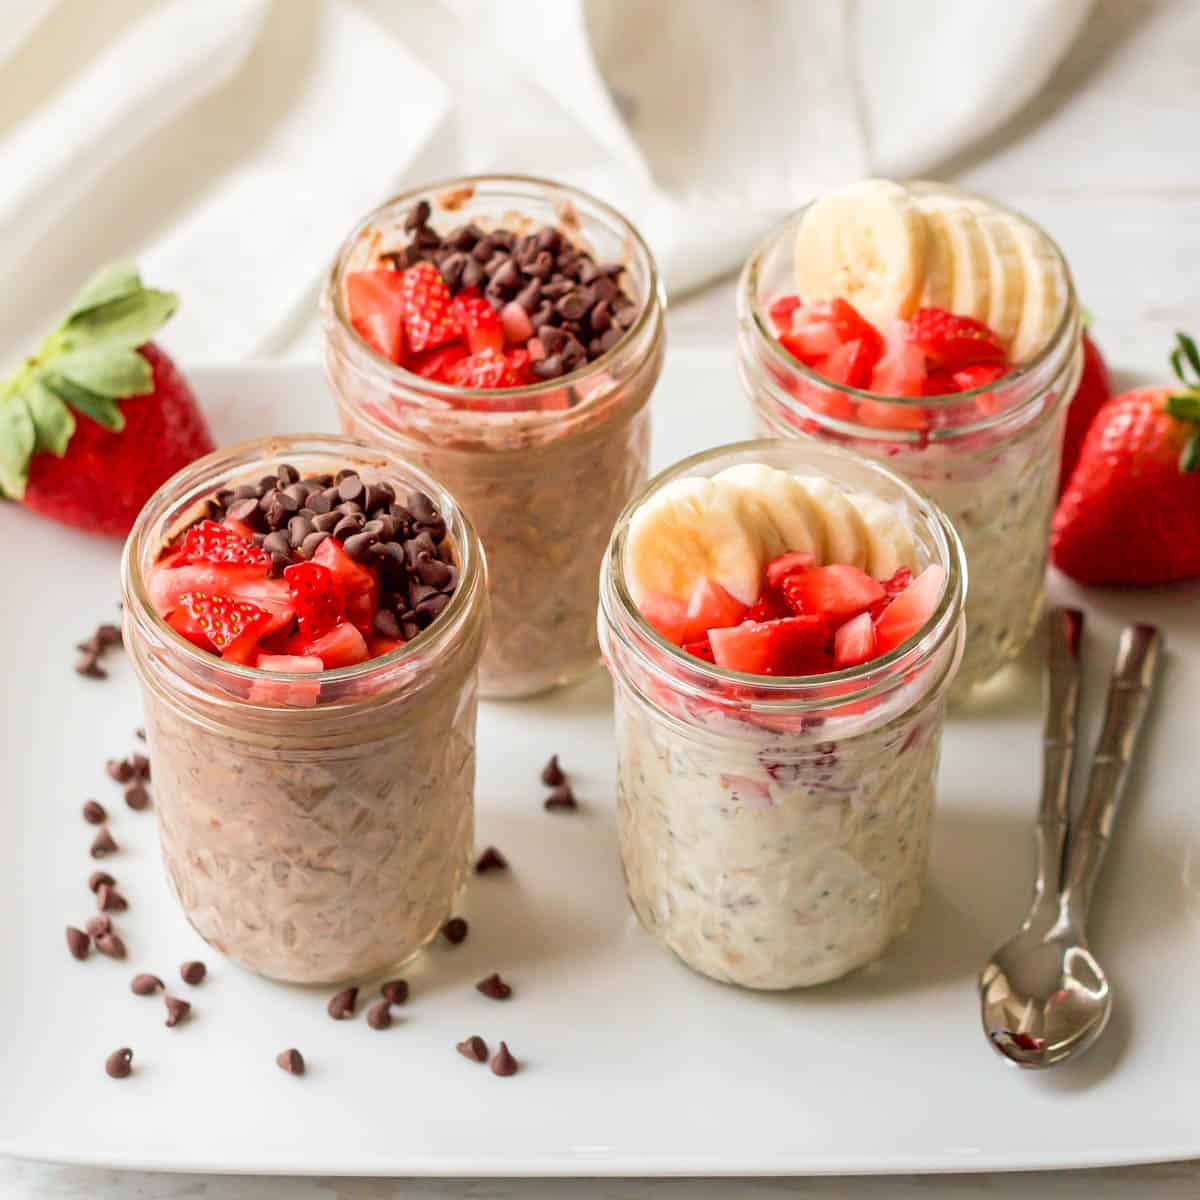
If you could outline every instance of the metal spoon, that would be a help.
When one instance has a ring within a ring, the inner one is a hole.
[[[1068,608],[1047,614],[1049,645],[1044,733],[1044,776],[1037,828],[1037,873],[1033,904],[1018,933],[996,951],[980,977],[982,1024],[992,1046],[1007,1059],[1026,1069],[1054,1066],[1088,1049],[1102,1033],[1111,1013],[1111,994],[1105,974],[1087,945],[1086,921],[1092,894],[1108,843],[1159,663],[1163,638],[1154,626],[1128,626],[1122,633],[1108,692],[1103,727],[1091,765],[1083,811],[1072,829],[1069,814],[1069,787],[1074,754],[1080,680],[1079,653],[1084,614]]]

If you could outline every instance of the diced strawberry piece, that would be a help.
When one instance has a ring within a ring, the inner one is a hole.
[[[346,600],[346,619],[365,637],[371,633],[378,608],[377,598],[379,589],[375,588],[370,592],[349,596]]]
[[[833,383],[856,388],[866,388],[871,381],[873,368],[878,360],[878,351],[862,340],[854,340],[841,345],[816,365],[816,370],[826,379]]]
[[[776,588],[769,586],[763,590],[758,599],[745,614],[744,620],[760,623],[789,617],[794,615],[782,595]]]
[[[317,703],[320,693],[320,684],[316,681],[306,682],[259,679],[251,686],[249,698],[252,703],[264,703],[297,707],[312,707]],[[321,659],[314,656],[259,654],[255,661],[255,666],[264,671],[292,674],[316,674],[325,670]]]
[[[333,626],[318,636],[305,640],[302,635],[296,638],[293,652],[299,655],[319,658],[327,670],[356,664],[369,658],[368,644],[359,630],[351,622],[344,621]]]
[[[510,344],[523,345],[533,336],[534,331],[529,316],[521,304],[514,300],[502,307],[499,315],[503,326],[505,337]]]
[[[840,624],[864,611],[886,594],[882,585],[857,567],[845,564],[833,564],[788,577],[781,588],[784,598],[796,614],[821,615],[834,624]]]
[[[306,561],[285,567],[284,577],[290,588],[300,636],[305,642],[318,638],[343,620],[345,615],[345,599],[341,590],[335,585],[333,575],[329,568],[315,561]]]
[[[317,673],[326,669],[320,659],[314,656],[288,655],[284,654],[278,655],[259,654],[256,659],[255,665],[258,669],[286,673]]]
[[[815,565],[815,559],[811,553],[799,551],[794,551],[783,554],[766,565],[766,579],[768,588],[778,589],[789,575],[804,573]]]
[[[853,357],[861,356],[868,372],[883,352],[883,339],[878,330],[844,299],[808,303],[793,314],[791,332],[780,337],[780,341],[790,353],[809,366],[817,366],[842,346],[857,341],[862,345]]]
[[[870,612],[863,612],[838,628],[834,637],[834,657],[838,667],[847,667],[857,665],[870,660],[875,654],[876,635]]]
[[[954,373],[941,368],[934,368],[929,371],[922,386],[922,395],[934,397],[949,395],[956,393],[960,390]]]
[[[268,612],[270,619],[262,636],[290,622],[294,614],[290,590],[285,580],[266,577],[259,566],[195,563],[172,567],[157,564],[147,576],[147,588],[154,607],[164,618],[177,608],[184,593],[197,592],[224,596],[256,605]]]
[[[368,345],[389,360],[399,363],[403,356],[403,340],[406,303],[402,274],[388,268],[348,273],[346,280],[346,299],[352,326]]]
[[[858,406],[858,419],[864,424],[874,428],[918,432],[923,432],[929,429],[929,418],[925,407],[893,403],[872,399],[863,399]],[[875,390],[874,382],[871,390]],[[899,395],[893,391],[891,395]]]
[[[936,308],[921,308],[916,311],[908,323],[908,339],[921,349],[931,366],[954,370],[975,364],[992,363],[998,364],[1006,362],[1006,352],[1003,342],[984,322]]]
[[[527,342],[525,347],[530,356],[531,362],[537,362],[543,360],[546,356],[546,351],[541,339],[532,336]]]
[[[268,571],[271,562],[269,554],[256,546],[231,527],[208,520],[204,520],[188,529],[182,544],[182,561],[193,563],[201,562],[246,565],[253,564],[260,565],[264,574]]]
[[[779,338],[780,343],[797,361],[814,368],[836,350],[840,344],[835,330],[832,324],[824,322],[782,334]]]
[[[922,396],[927,371],[926,356],[922,348],[910,339],[907,323],[895,320],[886,331],[884,352],[873,370],[869,390],[883,396]]]
[[[392,653],[404,647],[407,643],[402,639],[388,639],[377,635],[369,638],[367,643],[368,647],[369,657],[375,658]]]
[[[178,607],[165,618],[168,625],[182,636],[204,650],[216,653],[215,648],[197,619],[185,607]]]
[[[936,608],[946,580],[946,570],[938,564],[931,564],[906,587],[890,604],[875,625],[877,653],[884,654],[895,648],[919,631],[926,623]]]
[[[421,261],[401,273],[401,293],[404,305],[403,318],[407,347],[410,352],[418,353],[454,340],[457,336],[457,325],[451,313],[452,298],[449,289],[435,266],[431,262]]]
[[[455,296],[451,304],[451,313],[458,335],[465,341],[472,356],[487,350],[503,352],[505,341],[505,326],[500,315],[489,302],[471,289],[467,289]]]
[[[888,598],[894,598],[903,592],[912,581],[913,577],[911,569],[903,565],[898,567],[891,577],[882,584]]]
[[[790,330],[793,315],[797,309],[801,307],[801,301],[798,296],[793,295],[782,297],[773,302],[768,308],[767,312],[778,333],[785,333]]]
[[[535,381],[531,369],[532,359],[527,349],[523,347],[511,350],[505,355],[510,368],[519,385],[524,385]]]
[[[1009,372],[1009,368],[1005,365],[990,365],[980,364],[965,367],[953,372],[952,377],[956,390],[965,392],[989,386],[1006,376]]]
[[[334,583],[347,600],[352,596],[372,593],[377,586],[375,578],[367,567],[351,559],[337,539],[332,537],[324,540],[313,553],[312,561],[328,569],[332,574]]]
[[[701,639],[711,629],[736,625],[744,618],[747,608],[716,581],[706,578],[697,581],[688,599],[686,611],[686,626],[681,640],[689,642]]]
[[[454,364],[466,358],[468,354],[467,346],[458,341],[454,341],[412,357],[407,364],[409,370],[425,378],[446,383],[450,382],[449,373]]]
[[[672,644],[679,645],[683,642],[689,626],[688,615],[688,605],[683,601],[673,596],[662,593],[650,593],[644,597],[639,606],[642,617],[653,628]]]
[[[253,530],[243,522],[233,517],[227,515],[223,518],[222,525],[248,541],[253,541]]]
[[[711,630],[709,640],[716,664],[726,669],[751,674],[782,676],[805,674],[824,669],[822,663],[827,635],[825,620],[818,616],[796,616],[761,623],[746,621],[736,627]]]
[[[230,660],[248,663],[269,616],[261,607],[224,596],[188,591],[179,597],[181,607],[217,651]]]
[[[447,372],[449,382],[458,387],[474,389],[497,389],[519,387],[521,381],[502,353],[495,349],[489,348],[473,354],[452,365]]]
[[[709,663],[714,663],[715,660],[709,638],[706,635],[703,639],[686,642],[681,646],[684,652]]]

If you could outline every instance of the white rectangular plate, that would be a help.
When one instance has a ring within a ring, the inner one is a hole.
[[[223,961],[190,930],[164,886],[151,813],[130,813],[104,772],[105,758],[133,750],[141,712],[130,668],[118,653],[108,682],[77,678],[72,643],[116,614],[118,549],[6,508],[0,515],[6,574],[0,603],[5,785],[0,850],[0,1153],[90,1164],[195,1171],[411,1175],[593,1175],[853,1173],[1026,1169],[1126,1163],[1200,1155],[1200,1040],[1195,1035],[1200,976],[1195,748],[1200,708],[1199,590],[1083,594],[1055,580],[1055,596],[1087,607],[1089,746],[1119,624],[1132,619],[1160,621],[1168,630],[1169,662],[1094,912],[1094,946],[1113,977],[1117,1013],[1102,1043],[1077,1066],[1037,1078],[1004,1066],[983,1041],[977,1014],[975,971],[1025,910],[1031,877],[1031,823],[1040,770],[1037,669],[1030,661],[980,710],[949,725],[929,889],[913,928],[879,965],[826,988],[786,995],[756,995],[697,978],[643,934],[624,902],[614,834],[610,690],[603,674],[542,701],[484,705],[479,723],[478,839],[510,857],[512,873],[473,879],[465,905],[472,934],[458,949],[438,944],[407,972],[414,995],[387,1032],[327,1018],[326,992],[271,985]],[[333,428],[333,408],[316,367],[201,369],[191,373],[221,442],[277,431]],[[656,463],[748,434],[746,411],[727,357],[673,354],[656,401]],[[121,852],[107,862],[132,904],[120,922],[131,952],[127,962],[69,959],[63,929],[89,916],[90,829],[78,813],[88,795],[108,805]],[[560,752],[584,806],[578,815],[545,814],[537,772],[552,751]],[[474,1033],[508,1041],[524,1069],[505,1080],[455,1054],[455,1041]],[[129,993],[134,971],[155,971],[195,1004],[190,1022],[168,1031],[162,1001]],[[126,1043],[135,1049],[135,1075],[119,1084],[103,1074],[106,1055]],[[496,969],[515,986],[505,1005],[481,997],[472,983]],[[303,1080],[284,1075],[273,1059],[286,1046],[300,1047],[311,1067]],[[205,958],[211,976],[196,990],[179,983],[178,963]]]

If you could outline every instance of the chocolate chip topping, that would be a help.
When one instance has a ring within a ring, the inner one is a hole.
[[[93,858],[100,858],[116,852],[119,848],[106,825],[102,825],[91,844],[90,853]]]
[[[335,1020],[343,1020],[353,1017],[355,1013],[358,992],[358,988],[352,986],[344,989],[333,996],[328,1003],[327,1008],[328,1015]]]
[[[164,987],[163,981],[153,974],[143,973],[135,976],[131,983],[131,990],[135,995],[142,996],[151,995]]]
[[[368,1009],[366,1020],[371,1029],[380,1030],[388,1028],[392,1022],[390,1001],[385,998],[379,1001]]]
[[[106,820],[107,814],[105,809],[100,803],[93,799],[89,799],[82,805],[82,813],[84,820],[90,824],[97,825],[101,824]]]
[[[560,765],[557,754],[553,754],[542,770],[541,779],[544,784],[551,787],[557,787],[565,782],[566,777]]]
[[[464,918],[454,917],[447,921],[442,928],[441,932],[444,938],[453,945],[457,945],[463,942],[467,936],[469,927]]]
[[[123,784],[128,782],[134,777],[134,771],[131,763],[125,759],[109,760],[106,765],[106,772],[114,781]]]
[[[112,930],[111,918],[106,914],[101,913],[89,918],[85,925],[85,930],[91,938],[96,939]]]
[[[101,912],[122,912],[127,910],[129,904],[126,900],[113,885],[102,883],[96,891],[97,905]]]
[[[117,959],[125,959],[127,952],[123,940],[114,932],[110,931],[99,935],[94,939],[96,948],[101,954]]]
[[[99,625],[91,637],[75,646],[82,656],[74,669],[81,676],[100,679],[107,678],[107,672],[98,664],[108,649],[121,646],[122,637],[120,628],[114,624],[104,623]]]
[[[275,1061],[280,1068],[291,1075],[300,1076],[305,1074],[305,1062],[300,1052],[293,1047],[280,1052],[276,1057]]]
[[[66,941],[70,954],[76,959],[81,961],[88,956],[90,949],[90,939],[87,933],[75,927],[66,926]]]
[[[206,976],[206,967],[203,962],[193,960],[182,964],[180,970],[181,979],[190,985],[195,986],[203,982]]]
[[[149,792],[139,783],[135,783],[126,788],[124,795],[125,802],[129,808],[135,811],[142,811],[147,808],[150,802]]]
[[[388,1000],[391,1004],[400,1005],[405,1003],[409,996],[409,984],[404,979],[393,979],[385,982],[381,987],[381,995]]]
[[[498,1050],[491,1062],[491,1071],[498,1076],[507,1077],[515,1074],[519,1069],[519,1063],[511,1053],[505,1042],[501,1040]]]
[[[133,1050],[127,1047],[121,1047],[108,1056],[105,1065],[105,1069],[108,1076],[114,1079],[122,1079],[130,1076]]]
[[[488,846],[475,863],[475,872],[481,874],[496,870],[505,870],[509,867],[506,859],[496,847]]]
[[[166,1027],[174,1027],[189,1016],[192,1007],[188,1001],[167,994],[163,997],[167,1012]]]
[[[506,1000],[512,996],[512,987],[504,982],[497,972],[476,983],[476,990],[486,997],[497,1000]]]
[[[104,884],[112,885],[115,884],[115,880],[108,872],[101,870],[97,870],[90,875],[88,881],[88,887],[93,893],[97,892],[100,886]]]
[[[463,1056],[477,1063],[482,1063],[486,1061],[488,1056],[488,1047],[483,1038],[477,1035],[473,1035],[456,1044],[456,1050]]]
[[[575,810],[578,806],[569,784],[564,784],[555,788],[544,801],[544,807],[549,811]]]

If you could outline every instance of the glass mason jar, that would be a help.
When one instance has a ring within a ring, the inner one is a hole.
[[[918,902],[926,866],[946,692],[961,659],[966,568],[959,540],[947,518],[900,478],[869,460],[816,442],[780,439],[741,443],[698,454],[659,474],[621,516],[603,567],[599,624],[603,650],[614,684],[618,757],[618,837],[628,897],[642,925],[693,969],[715,979],[762,990],[826,983],[876,958],[908,924]],[[827,675],[789,678],[737,674],[687,655],[656,633],[639,615],[624,575],[624,550],[632,512],[671,480],[686,475],[711,475],[738,463],[762,463],[802,475],[820,475],[844,490],[874,495],[894,506],[915,537],[919,566],[941,563],[948,575],[936,610],[916,636],[875,661]]]
[[[492,625],[481,668],[481,693],[491,698],[533,695],[577,678],[598,662],[595,622],[599,565],[614,521],[647,474],[649,450],[649,399],[661,371],[664,347],[664,302],[653,259],[637,231],[614,210],[584,193],[539,179],[478,176],[431,185],[397,197],[363,219],[340,247],[322,299],[325,365],[345,431],[397,451],[446,482],[473,519],[488,554]],[[404,216],[421,198],[430,200],[434,228],[467,224],[530,231],[548,223],[593,252],[597,262],[623,262],[625,287],[638,304],[637,314],[620,341],[607,353],[572,373],[532,386],[486,392],[505,412],[469,411],[460,406],[481,394],[421,378],[378,355],[351,327],[345,301],[345,275],[374,265],[380,252],[405,244]]]
[[[486,633],[486,569],[478,538],[450,494],[432,478],[383,451],[338,436],[304,435],[261,439],[205,456],[171,478],[146,504],[127,542],[123,558],[124,638],[142,689],[162,854],[170,882],[191,924],[216,949],[266,977],[300,983],[336,983],[406,961],[436,935],[464,884],[472,851],[478,661]],[[451,604],[429,628],[399,650],[352,666],[306,675],[268,672],[223,661],[182,638],[155,612],[145,578],[166,541],[196,518],[206,498],[221,488],[257,480],[287,462],[305,475],[351,467],[367,480],[428,493],[443,515],[461,572]]]
[[[806,436],[830,441],[883,461],[930,496],[952,521],[964,546],[974,582],[967,604],[967,643],[954,694],[962,696],[1019,654],[1036,629],[1043,599],[1050,526],[1056,501],[1066,407],[1077,386],[1082,366],[1081,317],[1068,266],[1055,246],[1065,293],[1061,320],[1042,351],[995,385],[943,397],[891,398],[831,383],[793,358],[778,341],[767,310],[773,301],[795,290],[792,274],[793,245],[804,209],[768,235],[747,261],[738,288],[738,362],[740,379],[754,411],[757,430],[765,436]],[[906,184],[911,191],[948,193],[1004,212],[999,206],[944,184]]]

